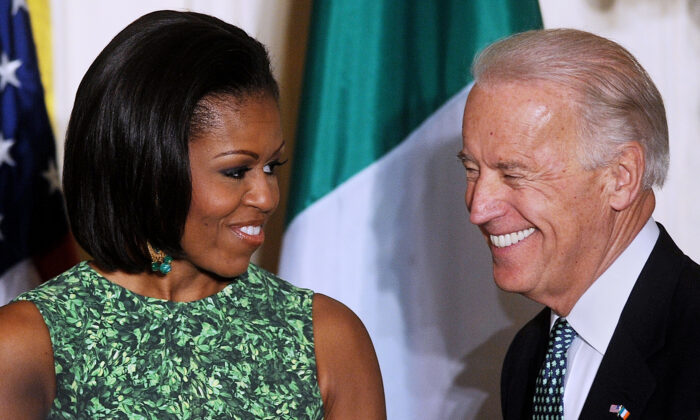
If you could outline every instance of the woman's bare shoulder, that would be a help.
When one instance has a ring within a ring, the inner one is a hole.
[[[375,351],[369,335],[363,324],[353,311],[341,303],[325,295],[315,293],[313,305],[314,340],[316,352],[318,379],[324,403],[325,418],[330,420],[358,418],[369,419],[386,419],[383,387],[380,371]]]
[[[40,312],[33,303],[26,301],[19,301],[0,307],[0,357],[5,355],[9,352],[17,353],[14,357],[32,357],[34,353],[26,354],[21,354],[16,350],[43,349],[42,353],[48,352],[51,357],[51,343],[48,329]]]
[[[3,379],[0,383],[0,411],[10,418],[39,418],[46,413],[52,401],[55,390],[55,379],[52,347],[49,332],[39,311],[33,303],[24,301],[10,304],[0,308],[0,375]]]

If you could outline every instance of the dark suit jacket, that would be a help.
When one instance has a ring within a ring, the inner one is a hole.
[[[680,251],[660,224],[660,235],[626,303],[583,407],[580,419],[613,419],[617,415],[609,412],[611,404],[621,404],[631,413],[628,420],[645,419],[700,419],[700,267]],[[530,419],[535,380],[545,355],[549,332],[550,310],[546,308],[518,332],[510,346],[503,365],[501,387],[503,419]]]

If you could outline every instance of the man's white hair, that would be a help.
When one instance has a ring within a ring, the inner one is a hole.
[[[569,90],[574,96],[573,108],[577,114],[577,133],[579,140],[579,158],[584,167],[590,169],[606,165],[616,157],[620,145],[630,142],[638,142],[643,147],[646,161],[642,182],[644,189],[662,186],[665,180],[669,163],[668,129],[663,101],[658,90],[644,69],[626,49],[612,41],[587,32],[570,29],[532,30],[508,37],[489,46],[476,57],[471,69],[475,82],[481,86],[503,82],[528,83],[535,82]]]

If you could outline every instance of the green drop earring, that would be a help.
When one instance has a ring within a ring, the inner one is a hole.
[[[152,247],[150,243],[147,243],[148,250],[151,257],[152,262],[151,267],[152,271],[160,273],[164,275],[168,274],[171,270],[171,263],[173,259],[171,256],[167,255],[161,250]]]

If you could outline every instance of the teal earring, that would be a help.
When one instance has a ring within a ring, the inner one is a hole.
[[[158,272],[164,275],[168,274],[171,270],[171,263],[173,259],[171,256],[167,255],[161,250],[153,248],[150,243],[147,243],[148,250],[152,260],[151,268],[153,272]]]

